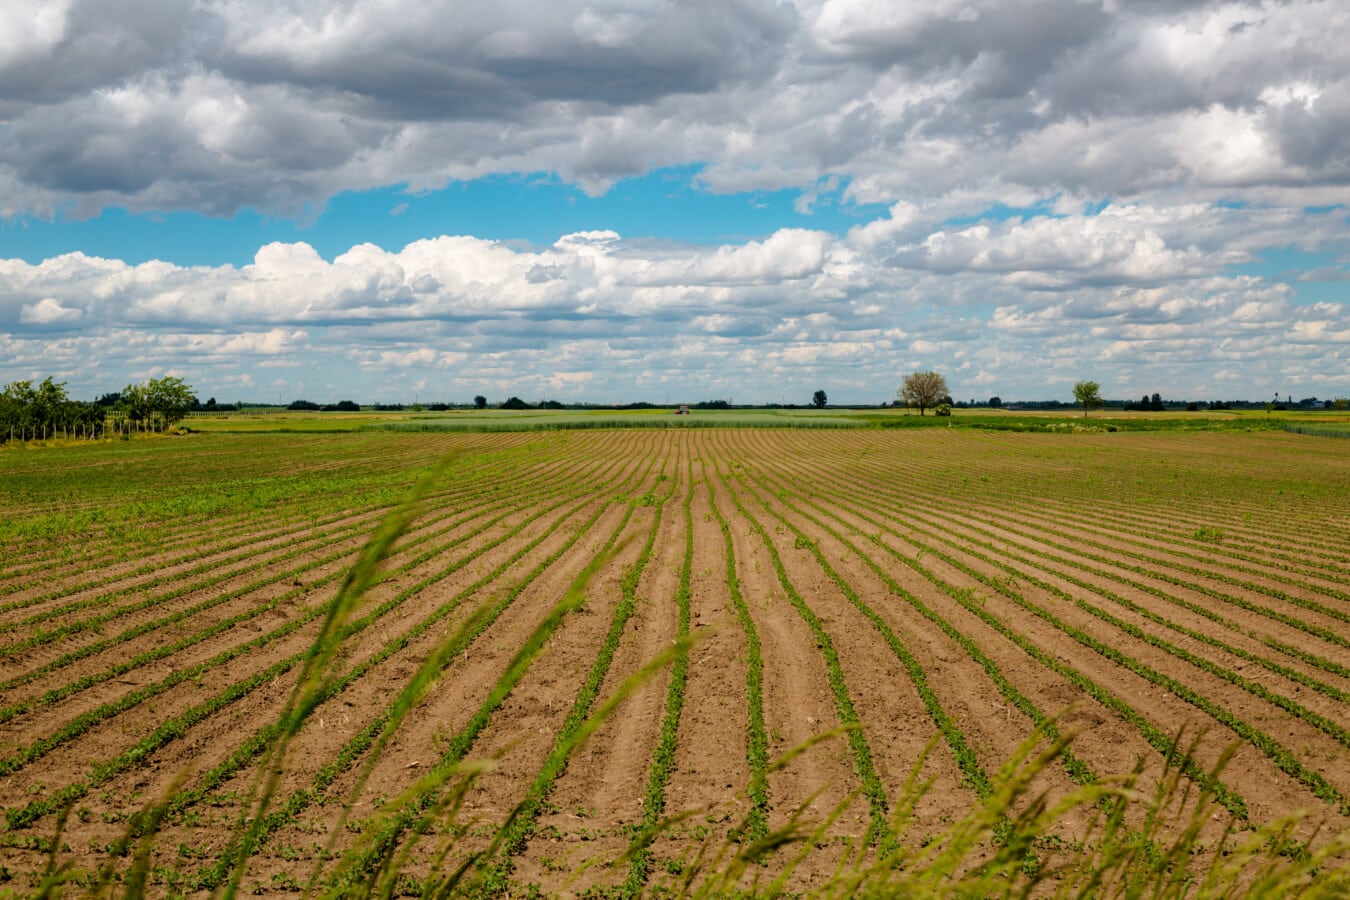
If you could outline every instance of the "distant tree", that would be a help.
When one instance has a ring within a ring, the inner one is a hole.
[[[474,407],[479,410],[485,409],[487,405],[487,398],[482,395],[478,395],[473,398]]]
[[[297,411],[316,411],[321,409],[321,405],[312,401],[298,399],[291,402],[287,407],[288,410]]]
[[[996,395],[990,398],[988,402],[989,407],[994,408],[1002,408],[1003,402],[1000,397]]]
[[[1333,408],[1337,410],[1342,410],[1350,408],[1350,399],[1343,397],[1337,397],[1332,402]]]
[[[516,396],[510,396],[501,406],[502,409],[509,410],[526,410],[534,408],[527,403]]]
[[[943,376],[933,370],[924,372],[915,372],[905,376],[897,397],[910,406],[918,406],[922,417],[926,408],[933,408],[948,397],[949,390]]]
[[[827,405],[827,393],[823,390],[818,390],[814,392],[812,399],[812,404],[815,408],[822,409]]]
[[[153,415],[157,417],[160,427],[167,428],[182,420],[190,409],[198,403],[190,386],[181,379],[173,376],[167,376],[159,379],[152,379],[144,385],[146,400]]]
[[[1076,383],[1073,389],[1075,401],[1083,406],[1085,418],[1087,417],[1089,409],[1095,407],[1100,407],[1103,403],[1100,393],[1100,385],[1094,381],[1083,380]]]
[[[343,400],[334,405],[337,411],[352,412],[360,411],[360,406],[352,400]]]
[[[1159,393],[1155,392],[1150,399],[1149,404],[1149,408],[1153,411],[1163,411],[1166,407]]]

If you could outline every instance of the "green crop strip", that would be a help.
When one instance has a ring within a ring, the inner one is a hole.
[[[1140,533],[1116,525],[1111,530],[1112,536],[1122,542],[1152,553],[1163,552],[1172,557],[1213,565],[1221,558],[1227,570],[1257,576],[1269,576],[1272,566],[1283,572],[1308,577],[1325,579],[1329,577],[1326,568],[1318,569],[1284,563],[1276,565],[1269,552],[1260,557],[1247,555],[1221,545],[1217,549],[1213,541],[1199,545],[1208,552],[1203,555],[1183,550],[1181,546],[1196,546],[1197,542],[1188,541],[1184,534],[1169,535],[1167,548],[1160,548],[1146,541],[1137,539]],[[1056,509],[1053,517],[1029,511],[1026,519],[1046,523],[1042,527],[1054,533],[1066,524],[1076,523],[1088,528],[1101,528],[1103,523],[1068,510]],[[1178,570],[1269,594],[1270,589],[1251,585],[1224,572],[1180,564],[1159,558],[1136,554],[1139,558],[1152,559]],[[1310,591],[1341,600],[1350,600],[1350,593],[1331,587],[1305,582],[1300,585]],[[1236,564],[1234,560],[1259,563],[1261,568]],[[1088,545],[1104,549],[1111,549],[1097,541],[1086,541]],[[1075,532],[1072,536],[1076,541],[1083,538],[1083,532]]]
[[[318,701],[331,699],[372,669],[409,645],[460,606],[463,601],[493,582],[549,537],[553,530],[547,530],[529,542],[491,572],[438,607],[435,612],[399,637],[389,642],[377,653],[331,684]],[[315,777],[313,790],[297,790],[275,810],[259,828],[259,842],[313,803],[321,800],[332,782],[368,750],[386,727],[391,710],[386,708],[364,729],[347,742],[334,762],[322,767]],[[474,620],[473,628],[459,635],[462,639],[446,648],[441,656],[442,666],[446,665],[493,622],[517,596],[581,537],[605,510],[603,506],[591,518],[575,530],[571,538],[533,569],[484,615]],[[179,811],[205,798],[206,794],[264,750],[281,726],[275,723],[256,736],[221,765],[207,773],[200,788],[175,800],[174,809]],[[226,852],[213,868],[194,877],[194,882],[206,887],[217,887],[230,872],[233,855]],[[563,504],[556,504],[533,517],[480,552],[484,552],[512,538],[529,523]],[[390,607],[430,586],[428,582],[411,586],[382,606]],[[564,521],[586,506],[590,501],[585,500],[562,516]],[[433,580],[440,580],[452,573],[448,571]],[[465,559],[456,569],[472,560]]]
[[[910,559],[885,543],[877,534],[867,536],[879,548],[927,579],[968,611],[1019,647],[1031,657],[1067,680],[1138,729],[1145,740],[1169,760],[1178,761],[1187,776],[1210,791],[1221,804],[1236,816],[1246,818],[1246,805],[1240,796],[1197,766],[1194,761],[1186,759],[1174,739],[1147,720],[1132,706],[1104,689],[1079,671],[1055,658],[972,600],[961,591],[946,583],[915,559]],[[917,545],[976,580],[994,587],[993,582],[948,555],[926,545]],[[861,520],[903,539],[909,540],[882,523],[858,513]],[[854,497],[853,502],[868,508],[872,507]],[[1007,590],[1006,586],[997,585],[996,589]]]
[[[67,683],[39,697],[0,708],[0,723],[39,705],[52,703],[94,685],[131,671],[140,666],[196,644],[269,610],[276,609],[284,602],[333,582],[343,574],[340,570],[324,576],[308,585],[293,588],[282,595],[171,644],[159,647],[104,670]],[[93,643],[3,684],[0,688],[30,682],[41,675],[130,639],[185,619],[199,611],[200,607],[193,607],[165,618],[136,626],[112,638]],[[215,599],[213,605],[237,598],[279,580],[287,580],[303,572],[347,556],[349,552],[344,549],[272,578],[261,580]],[[385,574],[382,581],[402,574],[444,552],[444,547],[435,546]],[[405,542],[401,553],[449,532],[471,518],[467,516],[453,517],[453,523]],[[181,672],[157,686],[149,686],[138,693],[143,700],[182,681]],[[478,526],[476,533],[480,533],[508,516],[510,510]],[[289,625],[265,637],[271,639],[288,634],[293,630]],[[207,663],[193,666],[194,678],[213,666]],[[306,621],[311,621],[313,610],[302,610]],[[217,662],[225,662],[234,656],[216,656]],[[83,722],[82,731],[97,720]]]
[[[966,568],[964,571],[1034,615],[1053,625],[1084,646],[1151,683],[1166,689],[1179,698],[1204,712],[1262,751],[1280,769],[1307,787],[1315,796],[1338,805],[1344,814],[1350,814],[1350,800],[1322,776],[1304,767],[1293,754],[1268,735],[1202,695],[1179,680],[1142,663],[1120,650],[1065,622],[1053,613],[1029,601],[1006,584]],[[1226,670],[1202,660],[1111,616],[1083,600],[1061,593],[1069,601],[1137,638],[1165,650],[1171,647],[1177,656],[1235,684],[1245,680]],[[1345,735],[1344,730],[1305,709],[1314,726],[1336,729],[1332,735],[1341,741]],[[971,555],[1046,587],[1045,583],[964,547]],[[1254,691],[1259,696],[1276,703],[1273,694]],[[953,546],[961,546],[937,534],[936,539]],[[915,544],[935,553],[930,544]]]
[[[790,519],[775,513],[776,518],[806,543],[827,575],[880,632],[910,673],[923,702],[956,756],[958,764],[978,794],[983,786],[982,799],[988,795],[988,778],[929,686],[923,668],[874,609],[863,601],[827,561],[816,542],[798,528]],[[891,592],[937,626],[983,668],[1005,699],[1026,716],[1053,741],[1059,739],[1059,732],[1053,721],[1042,712],[1003,675],[996,663],[967,636],[899,584],[893,577],[843,535],[780,494],[779,499],[787,509],[818,527],[852,553],[879,577]],[[1096,779],[1087,765],[1066,748],[1061,755],[1061,761],[1072,780],[1081,784],[1090,784]],[[953,743],[947,727],[954,731],[960,745]],[[829,514],[811,501],[802,501],[825,514]],[[773,511],[766,500],[760,499],[766,510]],[[767,489],[761,471],[759,485]],[[983,782],[966,769],[972,767]]]
[[[494,865],[485,861],[484,888],[490,892],[492,885],[505,885],[514,867],[510,858],[522,850],[534,833],[539,815],[555,781],[565,771],[568,756],[598,696],[628,622],[636,609],[638,583],[649,562],[665,506],[675,488],[673,481],[655,506],[656,510],[643,547],[634,563],[625,570],[621,582],[621,598],[612,615],[610,627],[586,680],[556,736],[553,748],[528,790],[525,798],[515,810],[513,819],[498,834],[500,859]],[[623,523],[631,514],[631,505]]]
[[[25,649],[85,630],[96,629],[111,619],[160,604],[238,577],[243,570],[220,572],[222,561],[214,560],[191,570],[168,577],[176,585],[172,590],[146,598],[137,603],[107,611],[95,617],[31,635],[27,639],[0,649],[0,658]],[[0,632],[48,620],[55,616],[90,607],[106,606],[110,599],[126,594],[145,591],[161,580],[156,579],[152,582],[132,585],[116,591],[73,603],[54,610],[46,610],[34,617],[0,625]],[[364,531],[368,526],[364,521],[345,526],[339,533],[326,533],[274,549],[279,561],[300,555],[310,547],[347,539]],[[324,560],[311,562],[298,569],[282,573],[269,579],[261,579],[244,588],[224,594],[197,606],[189,614],[214,605],[224,599],[232,598],[276,580],[281,580],[313,568],[321,562],[334,560],[341,554],[336,554]],[[260,563],[257,554],[246,550],[231,560],[255,567]],[[203,581],[191,582],[184,580],[203,571],[210,571],[213,576]]]
[[[1086,553],[1082,553],[1083,558],[1093,559],[1186,588],[1236,606],[1343,647],[1350,647],[1350,642],[1335,632],[1281,612],[1226,593],[1171,577],[1155,571]],[[1248,631],[1250,636],[1272,648],[1334,673],[1339,668],[1336,663]],[[1216,613],[1201,606],[1171,595],[1155,587],[1137,582],[1128,582],[1140,589],[1229,627],[1235,627]],[[1115,578],[1114,574],[1086,566],[1077,558],[1070,559],[1042,554],[1072,568],[1085,570],[1109,579]],[[894,488],[885,493],[897,501],[922,507],[926,497],[898,493]],[[1000,520],[999,527],[1005,532],[1026,536],[1016,526]],[[1077,553],[1077,547],[1072,548],[1048,542],[1063,551]],[[973,527],[963,518],[960,523],[964,527]]]
[[[869,804],[871,820],[863,842],[872,846],[887,832],[889,806],[885,789],[876,773],[869,746],[852,702],[837,651],[819,618],[801,596],[788,576],[777,548],[759,521],[747,512],[723,473],[719,471],[719,478],[737,510],[759,537],[769,556],[779,582],[796,612],[810,630],[826,664],[828,682],[834,699],[838,721],[847,729],[847,738],[854,757],[854,766]],[[966,746],[962,735],[938,707],[936,717],[943,717],[947,726],[944,733],[952,743],[963,769],[972,780],[981,799],[989,794],[988,779]],[[897,641],[892,647],[907,665],[914,661]],[[833,570],[826,568],[827,575],[834,576]]]
[[[182,734],[188,725],[202,720],[265,682],[254,676],[228,688],[218,696],[172,719],[144,741],[107,763],[95,765],[93,774],[85,782],[72,785],[47,800],[34,802],[24,807],[4,811],[11,827],[19,827],[56,810],[63,804],[82,797],[108,777],[125,769],[127,765]],[[548,508],[492,543],[467,556],[426,581],[404,591],[382,604],[366,616],[351,623],[343,636],[343,640],[358,632],[417,592],[468,564],[480,555],[511,538],[530,521],[548,513]],[[279,662],[266,671],[276,670],[274,677],[287,671],[303,658],[304,653],[299,653]],[[288,633],[303,623],[294,621],[284,626]],[[326,611],[330,603],[314,609],[314,615]],[[536,545],[531,543],[521,551],[521,555]],[[254,639],[261,642],[276,632]],[[235,656],[243,650],[236,648]],[[441,614],[450,612],[447,607]]]
[[[447,748],[422,781],[424,789],[419,790],[393,813],[358,825],[356,829],[366,835],[365,849],[348,853],[329,885],[339,887],[373,874],[390,857],[405,832],[411,830],[416,839],[433,823],[424,815],[439,795],[437,787],[469,751],[500,705],[511,693],[529,669],[565,616],[580,599],[579,593],[570,603],[560,603],[540,624],[514,658],[487,698],[463,729],[448,742]],[[602,505],[588,522],[504,598],[493,606],[440,655],[447,661],[457,655],[493,623],[533,580],[579,540],[608,508]],[[596,561],[605,560],[632,514],[632,506],[627,506],[620,525],[613,531]],[[588,567],[579,578],[589,579],[594,572]]]
[[[748,842],[761,841],[768,833],[768,816],[769,802],[767,778],[768,740],[764,723],[763,700],[763,662],[758,634],[741,591],[735,565],[735,553],[730,526],[715,502],[711,483],[708,479],[706,462],[700,461],[710,506],[724,538],[725,568],[727,586],[738,620],[746,637],[746,686],[749,711],[747,727],[747,755],[750,777],[747,793],[751,806],[744,819],[743,839]]]
[[[1062,570],[1050,569],[1033,560],[987,541],[973,542],[994,555],[981,557],[1017,577],[1025,577],[1046,591],[1077,604],[1086,611],[1125,630],[1135,636],[1184,659],[1304,718],[1320,723],[1318,727],[1345,744],[1350,740],[1350,733],[1287,698],[1269,691],[1263,686],[1157,638],[1134,633],[1139,629],[1121,622],[1103,611],[1080,600],[1022,570],[1015,570],[999,560],[1013,560],[1032,567],[1043,569],[1066,582],[1103,597],[1156,624],[1229,654],[1254,663],[1341,702],[1350,701],[1350,693],[1260,656],[1227,643],[1211,635],[1185,627],[1129,600],[1104,587],[1093,585]],[[1123,578],[1123,583],[1177,605],[1227,627],[1237,628],[1216,613],[1201,606],[1172,596],[1156,588]],[[1046,553],[1040,553],[1041,558],[1072,568],[1076,561]],[[1076,568],[1109,579],[1109,573],[1080,564]],[[988,531],[963,523],[977,533],[991,535]]]
[[[183,649],[198,644],[262,613],[279,608],[283,603],[336,581],[344,573],[339,570],[263,603],[168,645],[161,646],[103,670],[69,682],[38,697],[0,708],[0,724],[39,705],[54,703],[89,687],[127,673],[147,663],[166,658]],[[90,644],[0,685],[0,690],[30,682],[42,675],[133,638],[185,619],[200,610],[194,607],[166,618],[136,626],[112,638]],[[219,602],[237,598],[276,580],[283,580],[349,555],[345,549],[316,560],[261,584],[256,582],[219,598]],[[436,546],[383,575],[382,581],[402,574],[444,552],[444,547]],[[472,517],[466,514],[456,519],[453,524],[405,543],[400,553],[451,531]],[[506,518],[513,510],[509,510],[478,526],[476,533],[481,533]]]
[[[672,664],[660,734],[644,795],[643,818],[638,845],[633,851],[628,876],[621,889],[623,896],[632,897],[640,895],[649,877],[651,855],[649,848],[666,808],[666,786],[674,768],[679,726],[685,698],[689,660],[687,652],[679,652]],[[676,595],[677,626],[676,641],[681,644],[689,638],[691,611],[691,585],[694,544],[694,532],[691,506],[695,490],[691,455],[686,464],[687,487],[682,507],[684,527],[684,549]]]

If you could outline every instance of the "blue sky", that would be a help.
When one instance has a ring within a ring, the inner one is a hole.
[[[401,185],[335,195],[320,207],[295,216],[268,215],[246,207],[233,215],[213,217],[190,211],[132,213],[121,207],[107,208],[89,218],[60,213],[52,217],[20,216],[0,225],[0,238],[5,254],[35,264],[51,257],[75,251],[137,263],[160,259],[183,265],[243,265],[251,261],[259,246],[269,242],[307,242],[328,260],[365,241],[395,252],[414,240],[437,234],[470,235],[492,240],[548,246],[567,233],[609,229],[628,237],[705,244],[741,243],[763,238],[784,227],[819,229],[843,236],[850,228],[886,213],[885,204],[857,204],[843,198],[843,185],[820,195],[807,209],[794,206],[806,193],[795,188],[727,194],[711,192],[698,183],[699,166],[666,168],[623,179],[596,197],[548,172],[491,176],[416,193]]]
[[[600,402],[671,398],[806,402],[817,388],[841,404],[888,401],[905,372],[937,368],[960,397],[1067,398],[1075,380],[1097,379],[1108,397],[1350,396],[1350,11],[1330,2],[1146,4],[1060,0],[867,3],[863,0],[653,0],[331,3],[21,0],[0,7],[0,382],[52,375],[82,397],[168,373],[219,399],[465,400],[476,394]]]

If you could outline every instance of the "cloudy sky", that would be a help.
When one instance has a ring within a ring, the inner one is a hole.
[[[0,7],[0,382],[53,375],[81,398],[168,373],[223,401],[505,399],[800,402],[822,387],[834,402],[884,402],[909,370],[939,369],[958,398],[1069,398],[1075,380],[1095,378],[1107,397],[1246,398],[1350,396],[1350,7],[1342,1],[1242,3],[1166,0],[6,0]]]

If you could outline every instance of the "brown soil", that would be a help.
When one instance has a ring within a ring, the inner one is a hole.
[[[748,810],[747,638],[732,603],[720,515],[729,523],[736,575],[762,649],[764,718],[771,760],[841,725],[826,656],[787,590],[795,591],[829,637],[872,765],[894,810],[912,774],[927,784],[906,837],[918,843],[939,835],[979,800],[908,670],[862,603],[914,659],[937,703],[989,777],[1034,730],[1033,719],[1012,705],[974,655],[920,610],[920,604],[966,638],[1035,708],[1076,733],[1072,751],[1099,777],[1142,766],[1146,790],[1162,776],[1164,759],[1139,727],[1073,682],[1087,678],[1164,734],[1195,737],[1198,763],[1209,766],[1237,744],[1221,780],[1245,800],[1253,824],[1304,806],[1333,833],[1350,825],[1343,813],[1203,709],[1119,662],[1126,657],[1268,736],[1343,797],[1350,797],[1350,749],[1335,728],[1350,729],[1345,703],[1325,692],[1350,692],[1340,646],[1304,631],[1301,623],[1350,639],[1345,621],[1271,596],[1273,590],[1343,611],[1336,575],[1309,562],[1227,581],[1223,545],[1206,561],[1184,559],[1166,537],[1170,519],[1158,506],[1102,493],[1095,485],[1130,482],[1158,455],[1200,479],[1231,469],[1260,491],[1305,473],[1322,487],[1304,509],[1242,518],[1258,499],[1192,496],[1179,534],[1206,520],[1221,523],[1238,554],[1277,544],[1326,558],[1350,558],[1350,533],[1323,525],[1350,496],[1350,463],[1271,436],[1231,437],[1244,448],[1196,436],[946,434],[944,430],[839,432],[683,430],[519,435],[335,435],[322,437],[420,466],[453,446],[514,456],[499,478],[490,464],[435,497],[384,566],[408,568],[374,584],[355,615],[398,601],[345,643],[337,671],[347,673],[413,636],[313,710],[284,757],[274,805],[293,804],[243,870],[244,890],[290,895],[328,852],[350,853],[432,769],[485,704],[517,651],[611,538],[620,550],[591,575],[582,606],[568,613],[468,746],[464,758],[492,762],[468,784],[453,820],[436,820],[406,861],[409,877],[427,876],[441,847],[451,863],[484,849],[536,780],[608,634],[628,571],[653,533],[651,556],[636,585],[636,602],[590,712],[675,639],[687,496],[692,527],[691,654],[664,814],[672,819],[651,845],[650,886],[672,883],[739,845],[728,843]],[[0,660],[0,709],[32,702],[0,724],[0,801],[11,815],[47,798],[74,796],[58,856],[78,875],[131,864],[107,851],[145,804],[177,793],[182,807],[166,819],[154,851],[153,895],[186,889],[218,861],[260,780],[260,757],[244,760],[208,791],[201,780],[277,717],[294,691],[299,666],[243,692],[239,684],[311,646],[321,619],[133,704],[125,698],[278,628],[329,600],[379,516],[375,506],[353,495],[349,509],[222,518],[219,529],[166,531],[170,545],[115,560],[111,544],[51,558],[51,579],[37,585],[8,570],[0,602],[52,597],[0,613],[0,624],[33,620],[0,636],[0,650],[33,634],[155,597],[163,600]],[[563,895],[623,884],[629,867],[616,865],[639,827],[667,703],[668,669],[636,687],[549,784],[529,839],[496,858],[514,886]],[[809,892],[860,846],[870,818],[854,748],[839,734],[772,770],[768,778],[770,827],[839,815],[807,844],[794,844],[742,880],[770,877],[804,848],[786,889]],[[346,745],[386,711],[408,680],[452,633],[523,585],[510,605],[446,665],[367,772],[364,753],[326,773]],[[0,834],[0,860],[21,892],[34,888],[57,817],[51,811]],[[255,464],[285,475],[349,471],[316,437],[298,436]],[[100,769],[176,718],[233,689],[240,695],[112,771]],[[253,609],[260,613],[170,656],[100,679],[111,667]],[[53,660],[234,590],[240,593],[194,615],[56,666]],[[1038,775],[1036,789],[1060,798],[1076,787],[1057,764]],[[1326,719],[1327,729],[1233,681],[1241,678]],[[1107,561],[1073,565],[1074,534],[1088,537]],[[1163,640],[1235,676],[1223,679],[1149,641]],[[1279,612],[1284,623],[1206,594],[1213,590]],[[1056,826],[1066,841],[1080,834],[1088,817],[1078,810]],[[1137,637],[1079,607],[1090,602],[1141,633]],[[1270,648],[1272,638],[1325,659],[1321,665]],[[1231,645],[1229,650],[1183,635],[1144,613]],[[1219,623],[1167,601],[1168,596],[1221,612]],[[995,627],[1007,627],[1063,670],[1051,668]],[[49,701],[44,695],[89,675],[96,683]],[[1077,629],[1122,657],[1092,651],[1065,630]],[[293,579],[284,573],[328,553],[338,557]],[[1243,658],[1242,653],[1292,669],[1298,680]],[[1016,598],[1057,618],[1062,628],[1032,614]],[[118,701],[126,708],[80,722]],[[1091,515],[1069,515],[1092,497]]]

